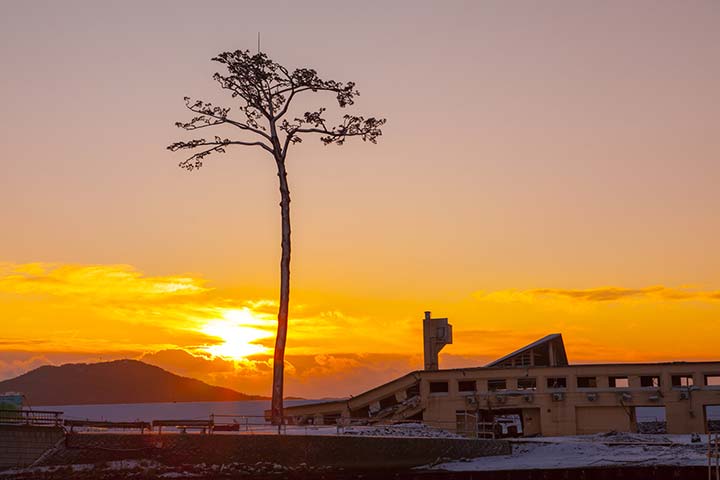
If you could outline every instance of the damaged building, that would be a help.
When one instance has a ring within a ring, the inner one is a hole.
[[[435,319],[427,311],[423,320],[424,370],[415,371],[348,399],[288,407],[284,411],[290,424],[338,425],[373,424],[415,421],[474,437],[577,435],[613,431],[681,434],[706,431],[719,426],[720,414],[720,362],[615,363],[605,364],[569,364],[561,334],[548,335],[482,367],[439,369],[439,351],[452,341],[452,327],[445,318]]]

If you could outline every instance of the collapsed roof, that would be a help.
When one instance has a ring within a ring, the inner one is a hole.
[[[484,366],[487,367],[507,367],[512,368],[538,366],[568,366],[568,361],[563,340],[561,334],[550,334]]]

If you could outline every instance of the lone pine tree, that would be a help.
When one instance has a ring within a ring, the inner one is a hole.
[[[166,147],[172,151],[187,150],[195,152],[178,165],[190,171],[200,168],[205,158],[212,154],[225,152],[231,146],[257,147],[266,151],[276,164],[279,182],[282,232],[280,272],[280,295],[277,331],[274,353],[271,411],[273,424],[281,425],[283,418],[284,357],[287,333],[290,292],[291,227],[290,216],[290,193],[287,176],[286,159],[291,146],[301,142],[304,136],[317,134],[323,144],[343,145],[350,136],[376,143],[386,119],[345,114],[339,124],[330,126],[324,116],[327,108],[322,108],[289,118],[293,101],[301,95],[327,93],[334,95],[340,108],[352,105],[359,94],[354,82],[342,82],[321,79],[313,68],[298,68],[291,71],[261,53],[251,55],[248,50],[222,53],[212,59],[226,67],[227,74],[215,73],[213,77],[222,89],[228,91],[235,103],[234,108],[214,105],[208,102],[185,97],[186,107],[195,115],[187,122],[177,122],[175,126],[190,131],[223,126],[237,127],[239,138],[226,138],[218,136],[176,142]]]

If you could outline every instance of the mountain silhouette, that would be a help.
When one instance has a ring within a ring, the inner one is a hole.
[[[137,403],[172,402],[265,400],[269,397],[244,394],[228,388],[213,386],[199,380],[176,375],[161,368],[140,361],[126,359],[108,362],[67,364],[60,366],[43,366],[11,379],[0,382],[0,393],[9,392],[23,393],[29,406]]]

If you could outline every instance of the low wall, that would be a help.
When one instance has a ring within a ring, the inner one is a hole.
[[[0,467],[27,466],[39,459],[44,453],[55,446],[64,436],[63,429],[58,427],[45,427],[14,425],[0,425]]]
[[[222,435],[172,434],[156,435],[120,434],[83,434],[68,434],[65,448],[45,459],[44,464],[51,465],[90,463],[129,459],[152,459],[167,465],[194,464],[204,463],[213,464],[272,462],[287,466],[325,466],[347,468],[404,468],[429,464],[441,459],[473,458],[483,456],[511,454],[511,445],[505,441],[443,438],[414,438],[278,435]]]

